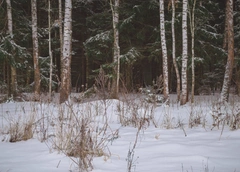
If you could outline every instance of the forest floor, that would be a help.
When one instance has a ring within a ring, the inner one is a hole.
[[[195,104],[188,104],[181,106],[176,101],[176,95],[170,95],[170,105],[148,103],[144,97],[134,94],[130,96],[124,96],[119,100],[107,99],[81,102],[71,101],[61,105],[57,103],[44,101],[40,103],[38,102],[15,102],[11,101],[0,104],[0,172],[53,172],[82,171],[87,170],[95,172],[123,172],[128,171],[145,172],[149,171],[154,172],[240,172],[240,130],[235,128],[240,127],[240,97],[231,95],[229,104],[223,106],[218,103],[219,95],[199,96],[195,96]],[[77,94],[71,95],[79,100]]]

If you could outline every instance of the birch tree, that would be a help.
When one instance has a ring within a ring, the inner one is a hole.
[[[33,54],[34,72],[34,90],[35,100],[38,101],[40,97],[40,84],[41,80],[40,76],[39,59],[38,37],[37,28],[37,4],[36,0],[31,0],[31,4],[32,20],[32,32],[33,50]]]
[[[63,55],[61,61],[61,78],[60,97],[60,103],[67,101],[71,92],[71,64],[72,52],[71,54],[72,48],[72,0],[66,0],[65,3],[65,9],[64,22],[63,49]]]
[[[188,0],[183,0],[182,23],[182,75],[182,93],[180,103],[182,105],[186,104],[188,96],[187,89],[187,71],[188,53],[188,44],[187,27],[187,16],[188,4]]]
[[[176,74],[177,82],[177,101],[179,101],[180,100],[181,84],[180,76],[178,66],[176,60],[176,49],[175,44],[176,46],[175,33],[175,6],[176,0],[171,0],[172,6],[172,21],[171,25],[172,31],[172,54],[173,62]]]
[[[168,104],[169,102],[169,95],[168,78],[168,66],[167,49],[166,43],[165,30],[165,25],[164,8],[164,0],[159,0],[160,8],[160,26],[161,46],[162,50],[163,66],[163,85],[164,89],[163,94],[164,94],[164,98]]]
[[[195,56],[194,46],[195,36],[194,38],[195,34],[195,12],[196,0],[194,0],[192,9],[190,15],[190,22],[191,38],[191,45],[192,61],[191,65],[192,69],[192,81],[191,96],[191,103],[195,102],[194,101],[194,97],[195,81],[195,62],[194,64]]]
[[[234,61],[234,39],[233,20],[233,0],[227,0],[226,9],[226,18],[228,19],[224,20],[227,22],[227,44],[228,54],[227,63],[225,68],[225,72],[223,84],[221,94],[221,102],[226,102],[228,101],[229,93],[230,81],[231,83],[233,69]]]
[[[51,0],[48,0],[48,32],[49,36],[48,34],[49,38],[49,51],[50,65],[50,69],[49,84],[49,98],[51,97],[52,87],[52,78],[53,62],[52,52],[51,43]]]
[[[63,50],[63,33],[62,20],[63,22],[62,15],[62,0],[58,0],[59,5],[58,9],[59,7],[59,17],[58,22],[59,26],[59,30],[60,44],[60,59],[62,59],[63,53],[62,54]]]
[[[11,80],[10,95],[11,93],[13,97],[15,97],[17,93],[17,80],[16,67],[15,69],[14,64],[10,64],[11,68]],[[13,30],[12,15],[12,11],[11,2],[10,0],[6,0],[7,6],[7,14],[8,28],[8,32],[10,36],[11,39],[13,39]]]
[[[112,21],[113,25],[114,39],[113,54],[114,72],[114,76],[112,88],[113,88],[112,93],[112,98],[116,98],[118,97],[119,87],[120,69],[120,55],[119,38],[119,31],[117,27],[119,22],[119,0],[110,0],[110,4],[112,13]],[[114,5],[113,3],[114,1]]]

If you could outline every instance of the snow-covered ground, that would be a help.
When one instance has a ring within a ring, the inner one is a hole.
[[[131,171],[142,172],[231,172],[240,172],[240,130],[231,130],[227,124],[222,125],[224,120],[220,121],[219,130],[217,126],[213,128],[213,122],[212,114],[218,113],[217,104],[218,96],[196,96],[196,103],[192,106],[189,104],[181,106],[175,102],[175,95],[171,95],[170,106],[154,106],[141,102],[136,102],[136,98],[129,100],[117,100],[97,101],[82,103],[72,103],[71,108],[76,116],[86,114],[92,118],[90,123],[95,127],[100,128],[104,126],[104,121],[108,122],[106,134],[107,136],[104,142],[104,155],[93,158],[93,172],[123,172],[128,171],[129,164],[131,161]],[[56,120],[62,108],[62,113],[69,113],[68,106],[49,103],[23,102],[11,102],[0,104],[0,172],[57,172],[78,171],[76,163],[62,152],[55,149],[53,145],[56,136],[55,133],[57,127]],[[9,140],[9,126],[17,122],[26,121],[26,118],[34,115],[34,131],[33,139],[11,143]],[[222,114],[240,113],[239,97],[231,98],[231,104],[221,109]],[[129,122],[132,120],[131,116],[136,113],[139,118],[135,120],[146,121],[141,125]],[[43,129],[44,129],[48,140],[41,142]],[[189,127],[190,114],[193,116],[192,128]],[[48,119],[49,123],[44,124],[42,119]],[[122,124],[119,123],[122,117]]]

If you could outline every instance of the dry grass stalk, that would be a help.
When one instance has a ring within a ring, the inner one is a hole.
[[[56,135],[56,139],[54,143],[56,148],[61,152],[65,154],[72,159],[74,163],[78,166],[79,170],[84,171],[89,171],[93,169],[92,161],[94,157],[99,156],[108,155],[105,153],[106,143],[111,135],[107,135],[106,131],[108,130],[107,118],[106,118],[100,122],[96,122],[96,114],[100,115],[104,115],[104,111],[102,111],[102,114],[99,114],[99,112],[94,112],[95,107],[87,103],[83,105],[76,111],[73,105],[67,105],[63,107],[60,111],[60,116],[58,121]]]
[[[29,117],[23,116],[25,117],[18,116],[18,118],[16,119],[11,119],[9,122],[9,128],[7,129],[9,134],[9,142],[16,142],[24,140],[27,140],[33,138],[34,130],[35,117],[31,115]]]

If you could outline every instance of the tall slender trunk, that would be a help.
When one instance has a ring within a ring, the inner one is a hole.
[[[176,4],[175,0],[171,0],[172,2],[172,54],[173,62],[176,74],[177,82],[177,101],[180,101],[181,86],[181,82],[180,77],[178,66],[176,60],[176,49],[175,44],[176,46],[175,35],[175,2]]]
[[[69,97],[71,92],[71,66],[72,48],[72,0],[67,0],[69,1],[65,1],[65,8],[64,23],[63,48],[63,56],[61,60],[61,79],[60,98],[60,103],[62,103],[68,100]]]
[[[190,21],[191,37],[191,43],[192,59],[192,65],[191,63],[192,69],[192,81],[191,96],[191,103],[194,103],[194,97],[195,81],[195,62],[194,64],[195,56],[194,46],[195,36],[195,10],[196,0],[194,0],[192,9],[192,13],[190,15]]]
[[[228,2],[228,0],[226,0],[226,4],[225,15],[225,19],[224,32],[223,47],[223,49],[227,50],[228,38],[228,10],[230,9],[227,8]]]
[[[221,102],[226,102],[228,101],[230,84],[231,82],[233,69],[234,61],[234,38],[233,21],[233,0],[227,0],[226,12],[227,22],[227,37],[228,55],[227,63],[226,65],[224,78],[223,85],[221,93]]]
[[[2,70],[3,78],[3,83],[6,83],[7,78],[6,75],[7,77],[6,66],[6,60],[4,58],[3,63],[3,69],[2,67],[3,71]]]
[[[11,65],[10,63],[11,69],[11,86],[9,91],[8,96],[13,96],[13,98],[16,96],[17,92],[17,79],[16,68],[14,67],[14,63],[13,61]],[[11,38],[12,40],[13,38],[13,30],[12,15],[12,11],[11,2],[10,0],[6,0],[7,6],[7,12],[8,28],[8,32]]]
[[[62,22],[63,24],[62,9],[62,0],[58,0],[59,10],[59,20],[58,18],[59,26],[59,31],[60,45],[60,62],[63,57],[63,27]],[[57,84],[60,85],[60,84],[61,83]]]
[[[32,18],[32,32],[33,50],[33,54],[34,72],[34,93],[35,99],[37,102],[40,98],[40,84],[41,80],[40,76],[39,61],[39,54],[38,41],[37,24],[37,4],[36,0],[31,0],[31,4]]]
[[[183,47],[182,52],[182,92],[180,104],[182,105],[186,104],[188,100],[187,99],[188,96],[186,95],[188,94],[187,87],[187,70],[188,52],[188,45],[187,28],[187,14],[188,0],[183,0],[183,4],[182,19],[182,49]]]
[[[160,29],[161,39],[161,43],[163,63],[163,80],[164,94],[164,98],[169,104],[169,95],[168,78],[168,66],[167,49],[166,43],[165,30],[165,25],[164,8],[164,0],[159,0],[160,8]]]
[[[89,62],[89,58],[87,54],[86,56],[86,83],[85,88],[88,89],[89,81],[89,71],[90,67]]]
[[[235,78],[237,86],[237,93],[239,97],[240,95],[240,69],[238,66],[236,69],[236,77]]]
[[[114,39],[113,55],[114,71],[114,76],[113,83],[112,88],[113,86],[112,94],[112,98],[116,98],[118,97],[119,87],[120,69],[120,55],[119,38],[119,32],[117,26],[119,22],[119,0],[113,0],[114,1],[114,5],[112,2],[112,0],[111,0],[110,0],[110,4],[112,12],[113,23]]]
[[[49,51],[50,65],[50,69],[49,84],[49,98],[51,98],[52,86],[52,78],[53,62],[52,52],[51,43],[51,0],[48,0],[48,30],[49,34],[48,32],[49,36]]]

